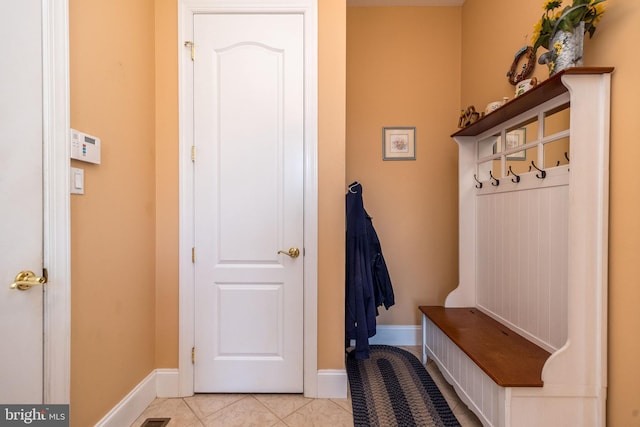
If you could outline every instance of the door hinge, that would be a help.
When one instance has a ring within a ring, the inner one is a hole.
[[[192,146],[191,149],[191,158],[192,162],[195,162],[196,151],[196,147],[194,146]]]
[[[195,247],[192,247],[192,263],[195,263]]]
[[[195,46],[194,42],[190,41],[185,41],[184,44],[185,47],[190,47],[191,53],[191,58],[193,62],[195,59]]]
[[[195,347],[192,347],[191,354],[192,365],[193,364],[195,364]]]

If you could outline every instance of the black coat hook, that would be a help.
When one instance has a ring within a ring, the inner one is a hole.
[[[568,153],[566,152],[564,152],[564,157],[567,161],[568,162],[570,163],[570,158],[569,160]],[[556,166],[560,166],[561,162],[562,161],[558,160]]]
[[[512,168],[511,164],[508,169],[507,175],[512,175],[516,178],[512,178],[511,181],[515,183],[519,183],[521,178],[520,177],[520,176],[514,173],[512,169]]]
[[[500,182],[500,180],[496,178],[492,175],[492,171],[489,171],[489,173],[491,180],[492,180],[491,185],[495,186],[499,186]]]
[[[477,179],[477,175],[475,173],[474,176],[474,180],[478,183],[475,186],[475,188],[481,189],[483,187],[483,183]]]
[[[534,168],[540,172],[539,175],[537,172],[535,176],[540,179],[542,179],[546,178],[546,171],[539,168],[535,165],[534,161],[531,161],[531,164],[533,167]]]

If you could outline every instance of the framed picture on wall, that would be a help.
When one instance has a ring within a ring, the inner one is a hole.
[[[509,150],[525,144],[526,142],[526,129],[524,128],[512,130],[506,133],[506,137],[505,150]],[[507,156],[507,160],[526,160],[526,149],[518,152],[511,154]]]
[[[501,138],[498,134],[493,145],[493,154],[513,149],[525,144],[526,144],[526,129],[524,128],[512,130],[506,133],[506,142],[503,148]],[[526,150],[523,150],[507,155],[506,160],[526,160]]]
[[[416,134],[416,127],[383,127],[383,160],[416,160]]]

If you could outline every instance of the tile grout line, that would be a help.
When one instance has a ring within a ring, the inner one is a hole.
[[[284,421],[284,419],[280,418],[280,416],[273,411],[259,399],[255,397],[255,394],[250,394],[251,397],[256,401],[269,412],[274,415],[277,419],[278,421],[271,425],[274,426],[280,422],[287,424]]]

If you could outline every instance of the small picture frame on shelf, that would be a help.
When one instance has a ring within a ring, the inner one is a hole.
[[[416,160],[416,134],[416,127],[383,127],[383,160]]]

